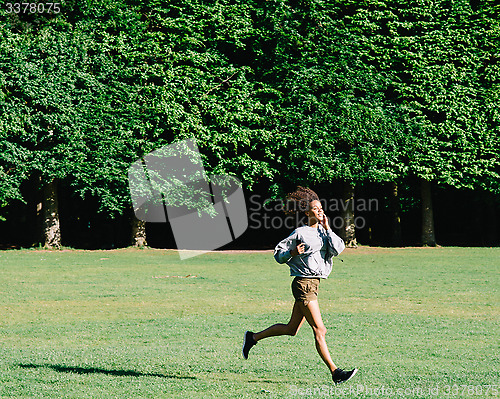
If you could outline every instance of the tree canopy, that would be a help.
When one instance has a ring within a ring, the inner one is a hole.
[[[32,176],[39,176],[42,185],[58,178],[76,195],[98,199],[100,211],[114,217],[130,208],[126,169],[133,161],[157,148],[181,139],[196,137],[208,173],[235,175],[250,191],[257,183],[266,186],[271,195],[280,195],[288,184],[318,184],[338,181],[363,182],[397,182],[409,176],[456,188],[480,189],[500,194],[499,69],[499,30],[498,7],[490,0],[327,1],[200,1],[104,1],[63,3],[59,14],[12,14],[3,9],[0,15],[0,207],[16,201],[25,201],[20,185]]]

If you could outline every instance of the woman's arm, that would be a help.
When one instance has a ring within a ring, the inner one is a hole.
[[[328,240],[328,249],[332,256],[337,256],[345,249],[345,245],[343,240],[337,235],[332,231],[329,225],[328,218],[324,214],[323,220],[319,221],[325,230],[327,234]]]
[[[332,254],[333,256],[337,256],[345,249],[345,245],[343,240],[330,229],[331,230],[327,230],[328,244],[329,250],[333,252]]]
[[[274,256],[275,260],[279,263],[285,263],[289,261],[292,257],[304,252],[304,243],[297,245],[298,237],[297,231],[293,231],[289,236],[276,245],[274,252]]]

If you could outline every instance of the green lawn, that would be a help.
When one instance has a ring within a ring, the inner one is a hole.
[[[242,336],[246,329],[259,330],[277,322],[287,322],[293,304],[288,266],[275,263],[271,252],[241,253],[209,253],[180,262],[176,251],[158,250],[75,251],[56,252],[27,250],[0,252],[0,398],[254,398],[373,397],[448,398],[499,397],[499,381],[499,278],[500,248],[411,248],[405,249],[359,248],[342,253],[343,263],[336,260],[331,278],[321,282],[319,302],[328,331],[327,340],[334,360],[339,367],[361,369],[354,379],[336,388],[330,383],[329,374],[316,352],[311,329],[306,323],[296,337],[275,337],[259,342],[246,362],[241,355]]]

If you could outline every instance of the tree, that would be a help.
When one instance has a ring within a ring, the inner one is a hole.
[[[105,112],[115,102],[122,104],[124,91],[120,83],[109,79],[110,75],[118,71],[120,66],[109,57],[111,37],[94,30],[90,20],[72,27],[62,15],[35,26],[29,24],[21,31],[5,29],[2,38],[0,70],[3,76],[2,118],[11,122],[4,125],[9,149],[19,148],[18,153],[26,155],[19,159],[17,167],[23,170],[22,179],[33,174],[39,175],[43,194],[44,221],[46,234],[43,240],[48,247],[61,246],[57,205],[57,187],[63,183],[74,186],[82,196],[89,192],[100,197],[103,210],[120,213],[129,202],[124,194],[126,185],[125,167],[135,146],[128,140],[131,135],[127,131],[109,132],[119,113]],[[113,158],[114,153],[121,150],[120,156]],[[3,22],[5,28],[9,27],[9,20]],[[122,115],[128,111],[121,108]],[[98,35],[102,35],[101,40],[96,40]],[[123,126],[123,120],[117,124]]]
[[[292,5],[274,2],[275,8],[269,12],[274,26],[275,50],[272,69],[267,75],[273,77],[275,87],[279,94],[267,100],[276,110],[279,123],[275,129],[275,140],[271,145],[276,158],[275,164],[282,164],[282,178],[286,181],[293,181],[303,185],[341,182],[344,200],[353,203],[355,183],[366,181],[388,181],[396,179],[405,173],[404,156],[405,130],[401,122],[402,109],[386,100],[384,95],[391,80],[363,59],[372,48],[365,35],[356,31],[356,22],[350,22],[350,16],[345,15],[344,2],[333,5],[327,2],[305,2]],[[342,233],[349,243],[355,246],[354,215],[352,207],[343,207],[345,225]]]
[[[196,137],[208,174],[230,174],[240,178],[248,190],[262,184],[274,197],[286,192],[290,184],[343,186],[344,198],[354,198],[356,187],[371,181],[391,188],[393,195],[405,177],[419,177],[429,211],[433,185],[500,192],[498,109],[498,22],[494,5],[490,1],[468,2],[369,1],[362,3],[354,1],[249,2],[221,0],[213,3],[174,0],[166,4],[120,0],[116,2],[68,3],[60,14],[48,16],[15,16],[1,19],[0,44],[0,156],[0,205],[24,199],[20,184],[30,177],[55,198],[60,191],[98,200],[99,210],[110,218],[132,212],[127,181],[127,166],[142,156],[174,141]],[[354,244],[353,215],[343,215],[349,222],[344,229]],[[394,221],[398,218],[397,196],[392,195]],[[141,231],[134,218],[129,218],[134,232]],[[423,243],[433,244],[433,239],[423,237]],[[57,220],[46,217],[56,227]]]
[[[492,162],[492,156],[498,146],[492,139],[495,135],[481,106],[485,102],[483,80],[484,62],[489,56],[483,42],[488,42],[490,21],[485,21],[482,15],[474,13],[467,1],[449,3],[443,2],[430,4],[425,7],[407,7],[405,18],[395,22],[394,28],[403,33],[398,39],[398,53],[394,52],[394,59],[401,78],[399,83],[395,82],[394,91],[408,112],[409,122],[412,126],[412,143],[409,171],[422,179],[423,213],[422,244],[436,245],[433,231],[430,180],[455,187],[472,189],[484,186],[485,181],[498,174],[498,166]]]
[[[4,110],[14,106],[19,117],[6,129],[17,129],[20,136],[8,140],[19,145],[34,157],[23,164],[28,174],[38,173],[47,189],[63,185],[82,197],[91,196],[99,198],[100,210],[113,217],[127,211],[130,207],[126,171],[131,163],[148,152],[177,140],[195,136],[203,153],[208,172],[215,174],[234,174],[242,177],[249,188],[261,176],[271,177],[271,172],[265,160],[251,157],[249,153],[259,154],[261,106],[253,94],[255,85],[247,77],[252,71],[245,65],[232,62],[251,29],[244,4],[234,5],[224,2],[208,7],[194,1],[186,6],[183,2],[173,2],[166,7],[151,3],[139,6],[117,3],[75,4],[56,17],[33,24],[29,23],[20,31],[7,31],[3,39]],[[58,214],[51,207],[45,217],[55,227],[59,223],[47,215]],[[57,189],[43,191],[56,199]],[[57,205],[56,200],[43,202]]]

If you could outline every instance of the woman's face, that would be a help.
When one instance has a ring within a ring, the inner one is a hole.
[[[323,219],[324,213],[322,207],[321,202],[317,200],[316,200],[309,202],[309,208],[307,212],[306,210],[306,214],[310,220],[314,220],[314,219],[319,222]]]

